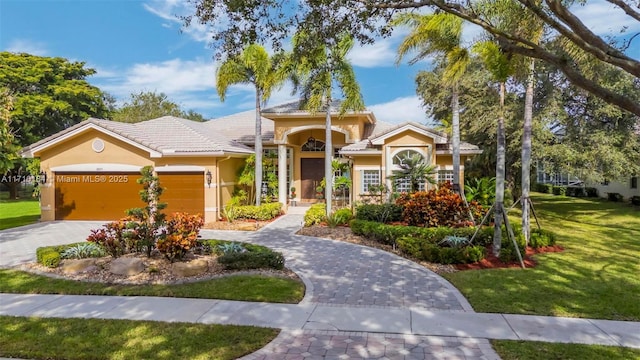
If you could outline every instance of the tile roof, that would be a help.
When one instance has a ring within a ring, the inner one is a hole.
[[[302,100],[297,100],[286,103],[263,109],[261,112],[271,114],[297,114],[308,113],[309,111],[302,108]],[[342,102],[343,101],[338,100],[333,100],[331,104],[332,109],[338,110]],[[320,111],[324,111],[324,106],[323,109],[318,110]]]
[[[244,144],[253,144],[255,139],[255,109],[210,120],[205,123],[205,127],[226,137]],[[263,143],[272,143],[274,138],[274,124],[273,120],[262,117],[262,135]]]
[[[91,118],[33,144],[23,149],[21,153],[28,153],[33,149],[90,124],[114,133],[143,146],[164,154],[183,153],[213,153],[217,152],[252,153],[252,149],[228,138],[213,129],[208,128],[205,123],[201,123],[185,119],[169,116],[165,116],[160,118],[136,123],[124,123],[108,120]]]

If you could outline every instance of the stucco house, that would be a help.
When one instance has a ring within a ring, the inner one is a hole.
[[[141,206],[138,193],[141,187],[136,181],[141,167],[149,165],[153,166],[165,191],[161,199],[168,204],[167,212],[181,211],[204,214],[206,222],[216,221],[234,189],[237,172],[253,152],[255,111],[251,110],[201,123],[168,116],[133,124],[91,118],[22,149],[23,156],[40,158],[42,171],[47,175],[41,190],[42,221],[70,219],[79,220],[111,220],[123,217],[125,209]],[[350,200],[355,201],[368,191],[370,185],[384,183],[391,187],[389,176],[402,159],[403,154],[420,154],[428,163],[437,165],[439,181],[451,180],[453,174],[451,146],[446,135],[417,123],[410,122],[394,125],[379,121],[371,111],[350,112],[341,116],[336,112],[332,114],[332,139],[334,156],[348,163],[352,185]],[[299,101],[263,109],[262,122],[264,151],[277,155],[278,201],[287,205],[290,187],[296,187],[298,202],[315,202],[315,188],[324,176],[325,112],[311,113],[300,108]],[[481,152],[477,146],[462,142],[461,147],[461,162]],[[396,184],[399,191],[405,190],[408,184]]]

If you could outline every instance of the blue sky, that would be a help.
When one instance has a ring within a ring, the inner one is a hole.
[[[184,108],[200,112],[209,119],[253,108],[254,93],[249,86],[235,86],[229,92],[225,103],[221,103],[215,90],[215,63],[212,57],[214,51],[207,46],[207,29],[201,25],[181,30],[181,22],[174,15],[185,13],[185,1],[170,0],[127,1],[123,0],[0,0],[0,50],[48,56],[58,56],[77,61],[83,61],[98,72],[88,80],[122,101],[131,93],[143,90],[163,92]],[[415,93],[415,74],[429,65],[426,61],[413,66],[394,64],[396,48],[402,37],[403,32],[397,32],[390,38],[382,39],[373,45],[362,47],[356,46],[349,55],[361,86],[366,105],[375,113],[378,119],[394,123],[405,121],[428,122]],[[616,34],[622,26],[630,26],[629,31],[640,31],[640,23],[632,20],[603,1],[598,0],[576,10],[581,19],[600,34]],[[269,103],[273,105],[293,99],[289,87],[285,87],[273,95]],[[466,37],[472,38],[479,33],[470,28]],[[637,54],[638,45],[631,50]]]

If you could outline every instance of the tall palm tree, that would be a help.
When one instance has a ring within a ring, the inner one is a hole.
[[[393,170],[391,177],[392,181],[406,180],[410,183],[411,191],[412,193],[420,190],[420,185],[425,183],[425,180],[431,184],[436,184],[436,180],[434,178],[435,170],[435,166],[426,163],[424,157],[416,153],[411,155],[405,154],[398,165],[399,169]]]
[[[495,80],[499,82],[499,108],[497,132],[497,141],[495,189],[494,220],[494,234],[492,248],[494,255],[498,256],[500,252],[502,239],[502,234],[501,227],[504,215],[504,196],[506,168],[505,170],[506,157],[505,116],[504,112],[505,106],[506,82],[513,72],[511,58],[502,52],[496,43],[491,41],[486,41],[475,44],[473,50],[478,53],[485,66],[491,73]]]
[[[325,120],[325,189],[326,211],[327,215],[331,214],[333,181],[332,159],[333,155],[331,120],[334,84],[340,88],[343,98],[338,110],[341,117],[348,111],[359,111],[364,110],[364,102],[352,67],[346,57],[354,44],[353,39],[345,34],[341,34],[327,45],[312,45],[310,50],[298,51],[303,47],[313,43],[311,39],[320,35],[307,32],[299,32],[294,36],[293,65],[293,75],[294,91],[301,90],[304,108],[313,112],[319,111],[324,108],[326,113]]]
[[[271,58],[264,47],[258,44],[250,44],[238,55],[227,59],[218,68],[216,74],[216,88],[220,98],[224,102],[228,87],[235,84],[248,83],[254,86],[256,95],[255,100],[256,113],[255,126],[255,140],[254,144],[255,154],[255,186],[256,192],[255,203],[258,207],[261,202],[261,194],[263,174],[262,161],[263,156],[262,141],[261,105],[267,102],[273,89],[282,84],[285,80],[284,73],[278,69],[280,55]]]
[[[460,186],[460,148],[459,107],[459,81],[464,74],[470,61],[469,51],[462,44],[462,38],[463,20],[456,16],[445,13],[439,13],[426,15],[412,14],[405,13],[398,16],[394,19],[393,24],[408,26],[412,29],[403,40],[398,49],[397,64],[401,61],[404,56],[411,52],[419,52],[409,63],[413,64],[430,56],[436,56],[436,61],[441,62],[444,67],[443,85],[451,88],[452,94],[451,106],[452,110],[452,118],[451,123],[452,133],[453,181],[454,185]]]

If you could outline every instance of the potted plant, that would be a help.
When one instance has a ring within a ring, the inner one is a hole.
[[[290,190],[290,199],[292,199],[292,200],[296,198],[296,189],[295,187],[291,187]]]
[[[318,186],[317,188],[316,186],[316,199],[323,199],[324,197],[324,192],[323,194],[324,188],[322,186]]]

